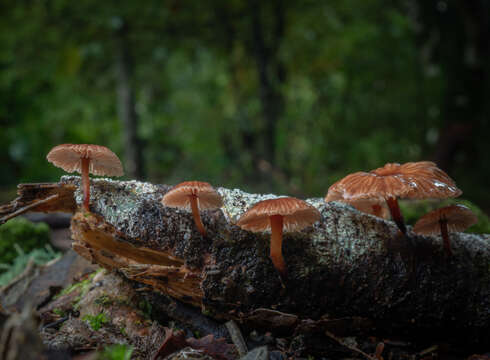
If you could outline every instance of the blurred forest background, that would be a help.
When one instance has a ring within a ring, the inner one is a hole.
[[[123,159],[127,177],[169,184],[192,179],[208,181],[217,186],[238,187],[248,191],[272,192],[302,196],[324,196],[330,184],[351,172],[372,169],[390,162],[433,160],[453,177],[464,192],[463,197],[490,211],[490,162],[488,156],[490,89],[490,2],[483,0],[396,0],[291,1],[287,0],[129,1],[18,0],[0,2],[0,159],[2,166],[0,185],[2,203],[12,199],[18,182],[56,181],[63,172],[44,160],[52,146],[62,143],[94,143],[108,146]]]

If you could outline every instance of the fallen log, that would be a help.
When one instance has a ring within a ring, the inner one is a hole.
[[[208,234],[204,239],[195,227],[190,213],[163,206],[159,201],[170,187],[134,181],[117,181],[98,179],[91,182],[91,214],[79,210],[72,219],[73,248],[81,255],[105,267],[158,291],[201,309],[204,314],[215,318],[245,321],[258,309],[264,308],[292,314],[302,319],[357,317],[370,318],[381,331],[397,330],[422,335],[429,333],[479,343],[484,342],[490,330],[490,236],[459,233],[451,235],[454,257],[445,257],[439,237],[426,237],[410,234],[409,238],[400,236],[392,222],[361,213],[347,205],[335,202],[326,204],[321,198],[306,200],[322,213],[321,221],[299,233],[285,234],[283,250],[289,276],[283,285],[268,256],[269,235],[249,233],[234,225],[241,214],[254,203],[275,196],[250,194],[235,189],[217,188],[225,203],[222,209],[202,212],[202,220]],[[46,185],[19,185],[19,198],[0,209],[3,218],[20,209],[12,204],[26,206],[59,192],[64,195],[51,200],[48,211],[74,209],[66,194],[71,191],[79,209],[82,199],[78,177],[65,176],[46,193]],[[33,206],[28,209],[46,211],[41,204],[40,209]]]

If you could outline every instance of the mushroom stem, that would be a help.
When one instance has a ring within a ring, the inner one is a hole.
[[[283,223],[283,215],[274,215],[270,217],[271,231],[270,257],[275,267],[281,275],[283,277],[285,277],[287,273],[286,265],[283,258],[282,253],[282,245]]]
[[[381,216],[382,214],[382,209],[381,205],[377,204],[373,204],[375,205],[372,205],[373,215],[377,216],[378,217],[383,217]]]
[[[90,159],[88,158],[81,158],[82,179],[83,195],[83,206],[86,211],[91,211],[89,210],[90,196],[90,186],[89,169]]]
[[[191,195],[189,196],[190,200],[191,208],[194,220],[195,223],[198,229],[202,236],[206,236],[206,231],[202,223],[199,211],[197,200],[197,196],[195,195]]]
[[[447,219],[443,217],[439,221],[441,232],[441,234],[443,241],[444,248],[448,256],[452,256],[452,251],[451,249],[449,236],[447,223]]]
[[[386,199],[386,201],[388,206],[393,220],[397,225],[401,232],[405,235],[406,235],[406,228],[403,217],[400,210],[397,198],[395,197],[390,197]]]

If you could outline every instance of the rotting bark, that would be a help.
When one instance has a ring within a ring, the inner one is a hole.
[[[20,196],[10,203],[0,207],[0,225],[12,218],[29,211],[46,212],[76,212],[77,205],[74,199],[73,194],[77,187],[72,184],[50,183],[38,183],[36,184],[18,184],[18,195]]]
[[[490,237],[459,233],[452,235],[454,257],[445,258],[440,238],[411,235],[409,239],[397,236],[397,227],[391,222],[358,212],[350,206],[338,203],[324,203],[322,199],[306,200],[321,212],[322,220],[301,232],[284,235],[283,252],[289,275],[285,290],[268,256],[269,236],[243,231],[234,224],[242,213],[255,202],[275,196],[250,194],[238,190],[218,189],[224,200],[223,209],[202,212],[202,220],[209,234],[204,239],[196,230],[190,213],[162,206],[160,200],[169,187],[133,181],[125,182],[100,179],[91,181],[93,215],[81,213],[75,215],[72,222],[74,248],[79,254],[108,268],[117,270],[131,279],[147,284],[151,288],[197,307],[211,317],[244,321],[258,308],[273,309],[302,318],[317,319],[327,314],[330,318],[347,317],[370,318],[381,331],[396,329],[421,335],[428,332],[465,341],[482,342],[490,327]],[[79,177],[63,177],[57,188],[79,185]],[[77,204],[81,205],[82,195],[78,186],[74,193]],[[32,186],[21,186],[29,190],[32,201],[37,201]]]

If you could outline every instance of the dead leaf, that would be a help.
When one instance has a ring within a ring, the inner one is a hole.
[[[237,358],[238,352],[235,345],[226,343],[226,339],[222,338],[215,339],[213,335],[208,335],[199,339],[191,338],[187,339],[187,344],[195,349],[202,350],[207,354],[216,359],[221,360],[232,360]]]
[[[181,330],[176,330],[165,327],[165,337],[162,344],[154,356],[152,360],[156,360],[159,358],[163,358],[187,346],[184,332]]]

